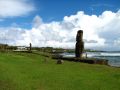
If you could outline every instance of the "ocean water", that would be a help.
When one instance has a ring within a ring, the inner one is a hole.
[[[106,59],[108,60],[108,64],[111,66],[120,67],[120,52],[87,52],[87,57],[97,58]],[[63,55],[62,53],[63,57],[75,57],[75,54],[73,53],[63,53]]]

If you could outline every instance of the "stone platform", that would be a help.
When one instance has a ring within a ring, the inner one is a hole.
[[[95,58],[81,58],[69,57],[55,56],[51,57],[54,59],[56,59],[67,60],[68,61],[81,62],[91,64],[97,64],[104,65],[108,65],[108,60]]]

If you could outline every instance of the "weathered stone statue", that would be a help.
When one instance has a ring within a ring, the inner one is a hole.
[[[30,43],[29,51],[33,50],[32,49],[32,44]]]
[[[80,29],[77,33],[76,40],[76,44],[75,53],[76,57],[81,58],[82,58],[82,55],[84,48],[83,35],[83,31],[81,30]]]

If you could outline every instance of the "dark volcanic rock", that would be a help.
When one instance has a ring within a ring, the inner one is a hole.
[[[32,49],[32,44],[30,42],[30,46],[29,49],[30,47],[29,51],[33,50]]]
[[[63,62],[63,60],[59,59],[57,60],[57,64],[62,64]]]
[[[81,30],[80,29],[77,33],[76,39],[76,43],[75,52],[76,57],[82,58],[82,55],[84,48],[83,35],[83,31]]]

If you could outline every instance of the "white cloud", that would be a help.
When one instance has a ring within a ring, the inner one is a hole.
[[[34,5],[28,2],[28,0],[0,0],[0,18],[12,17],[17,16],[22,16],[27,14],[30,13],[30,12],[35,10],[35,9]]]
[[[33,27],[38,28],[43,22],[41,17],[37,15],[36,15],[33,20]]]
[[[33,25],[32,29],[28,30],[19,28],[6,28],[6,30],[1,28],[1,30],[0,35],[2,32],[3,36],[0,37],[0,42],[5,41],[5,40],[1,40],[7,38],[6,41],[10,44],[19,45],[29,45],[30,41],[34,46],[44,47],[43,46],[61,47],[68,48],[74,48],[76,40],[75,41],[77,31],[81,28],[84,32],[84,38],[83,36],[85,43],[85,48],[101,49],[108,50],[120,50],[120,11],[117,12],[105,11],[100,15],[99,16],[93,15],[88,15],[83,12],[84,11],[79,11],[76,15],[66,16],[62,19],[64,20],[60,22],[55,22],[55,21],[48,23],[44,23],[41,18],[41,17],[37,15],[33,20]]]

